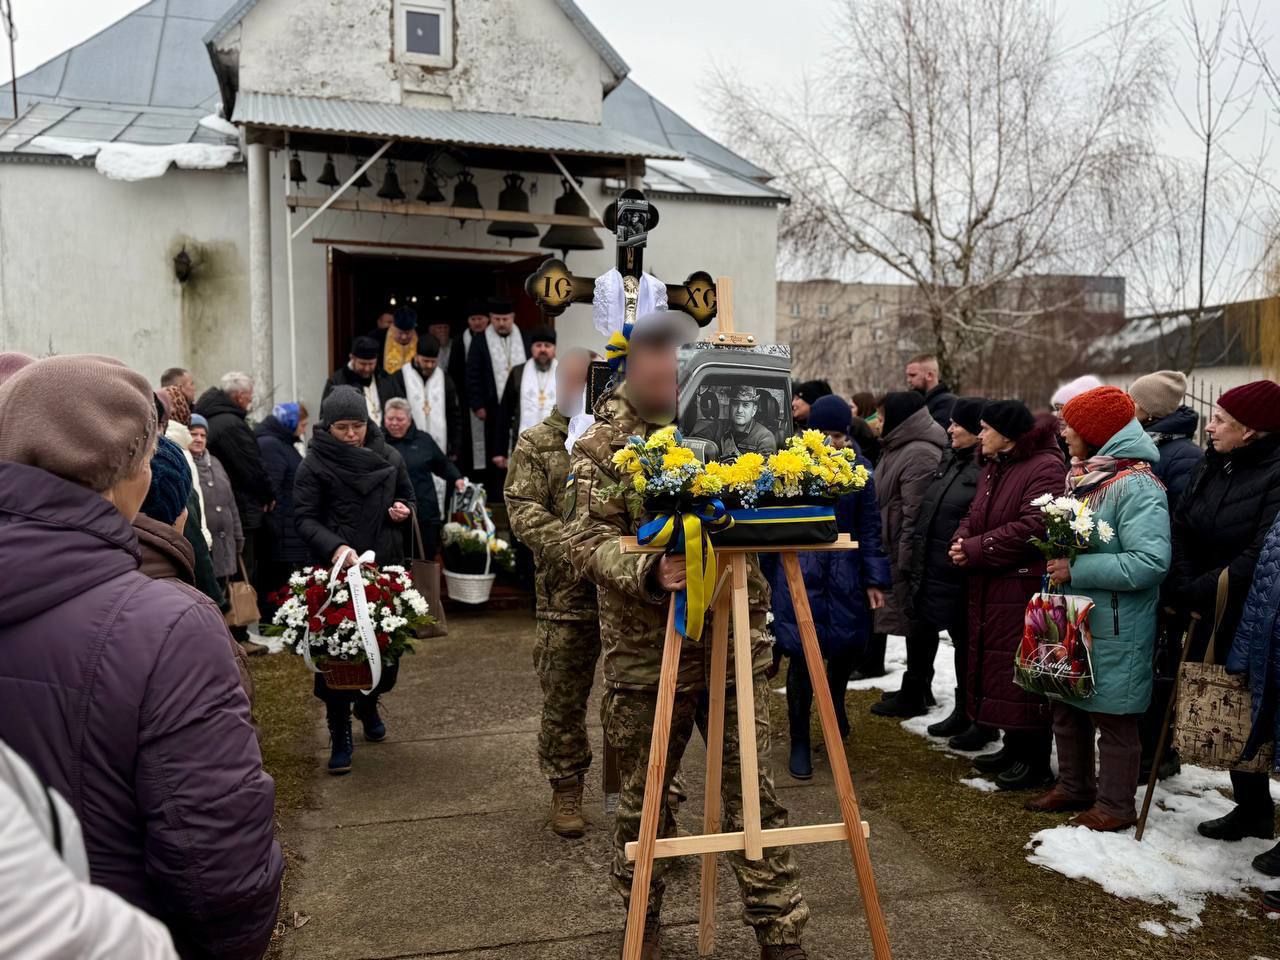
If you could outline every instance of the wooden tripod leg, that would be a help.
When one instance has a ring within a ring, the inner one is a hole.
[[[704,834],[720,833],[721,824],[720,813],[722,789],[723,747],[729,623],[731,613],[730,590],[723,589],[714,606],[706,747],[707,751],[704,805]],[[698,952],[700,958],[709,956],[714,952],[717,884],[717,854],[712,852],[702,855]]]
[[[744,855],[747,860],[756,861],[763,859],[759,789],[759,778],[754,701],[754,687],[747,584],[747,556],[738,552],[731,557],[731,574],[735,683],[735,697],[737,705],[739,756],[741,779],[743,830],[745,843]]]
[[[889,960],[891,954],[883,912],[879,899],[866,838],[861,827],[861,816],[851,778],[809,603],[796,552],[783,552],[781,556],[811,683],[818,706],[823,733],[834,782],[860,888],[875,960]]]
[[[670,602],[657,696],[636,856],[634,865],[629,909],[622,960],[639,960],[643,943],[643,930],[651,883],[655,849],[661,813],[666,804],[665,773],[682,641],[682,636],[675,630],[675,600],[674,595]]]

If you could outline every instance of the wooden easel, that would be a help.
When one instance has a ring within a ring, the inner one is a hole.
[[[844,533],[832,544],[791,547],[722,547],[715,552],[729,562],[713,594],[704,827],[703,835],[658,839],[659,818],[665,801],[666,762],[683,637],[676,631],[674,597],[669,607],[638,840],[626,845],[626,856],[635,863],[622,960],[639,960],[654,858],[701,854],[699,956],[708,957],[714,949],[717,853],[742,850],[747,860],[762,860],[764,848],[847,840],[858,879],[875,960],[891,960],[891,951],[868,848],[869,829],[861,819],[798,558],[800,551],[848,551],[859,547]],[[747,576],[747,557],[764,551],[780,554],[819,715],[842,817],[840,823],[763,830],[761,823]],[[740,757],[743,831],[720,833],[720,817],[730,617],[732,618]],[[719,342],[753,346],[755,338],[733,331],[732,289],[729,278],[717,279]],[[621,538],[622,553],[660,553],[664,548],[639,545],[634,537]]]

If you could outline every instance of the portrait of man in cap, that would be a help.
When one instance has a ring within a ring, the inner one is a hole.
[[[762,405],[767,402],[759,388],[746,384],[727,387],[705,387],[699,391],[697,406],[698,418],[688,432],[691,437],[707,440],[716,446],[710,454],[721,460],[731,460],[748,451],[768,456],[778,450],[777,436],[760,421]]]

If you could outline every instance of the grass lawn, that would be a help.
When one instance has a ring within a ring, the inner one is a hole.
[[[970,774],[968,761],[930,748],[928,741],[902,729],[898,722],[870,716],[869,708],[879,697],[878,691],[849,693],[849,712],[854,725],[847,753],[863,809],[871,814],[881,810],[930,849],[943,864],[965,875],[1024,928],[1083,957],[1207,960],[1248,960],[1255,957],[1280,957],[1280,923],[1270,921],[1252,902],[1212,897],[1202,914],[1203,926],[1184,935],[1159,937],[1138,927],[1143,920],[1171,921],[1167,907],[1114,897],[1093,883],[1073,880],[1027,862],[1025,846],[1031,834],[1066,819],[1026,813],[1021,807],[1029,794],[986,794],[957,782]],[[775,697],[773,716],[776,730],[786,731],[785,701]]]
[[[314,728],[320,705],[311,694],[312,678],[299,657],[283,653],[277,655],[252,657],[250,663],[255,689],[254,711],[258,723],[264,767],[276,782],[276,832],[285,854],[286,864],[281,912],[268,957],[278,957],[282,933],[295,922],[287,912],[291,891],[299,869],[299,860],[288,836],[282,832],[280,825],[285,815],[315,807],[312,787],[316,774],[317,759],[314,753]]]

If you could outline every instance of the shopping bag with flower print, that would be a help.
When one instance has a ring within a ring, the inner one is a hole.
[[[1045,588],[1031,598],[1026,608],[1023,637],[1015,655],[1015,683],[1026,691],[1054,698],[1087,699],[1094,694],[1094,676],[1092,660],[1092,636],[1089,624],[1089,614],[1095,604],[1088,597],[1054,592],[1046,579]]]

